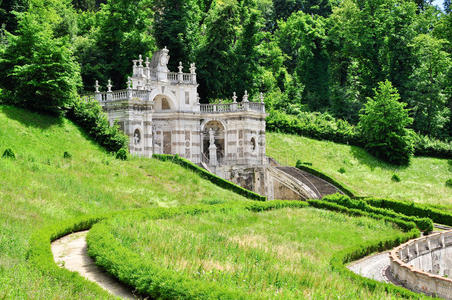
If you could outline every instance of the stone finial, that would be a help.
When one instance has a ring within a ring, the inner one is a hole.
[[[131,61],[133,62],[133,66],[136,67],[137,66],[137,62],[139,61],[136,60]]]
[[[95,81],[95,87],[94,85],[95,89],[96,94],[97,93],[101,92],[99,90],[100,86],[98,80]]]
[[[246,89],[243,97],[243,102],[249,102],[248,98],[248,94]]]
[[[142,55],[140,53],[139,57],[139,61],[138,59],[139,65],[141,68],[143,66],[142,62],[143,63]]]
[[[179,67],[178,65],[179,73],[181,73],[183,72],[183,66],[182,62],[179,62]]]
[[[191,63],[190,66],[190,72],[191,74],[195,74],[196,70],[196,68],[195,63]]]
[[[130,89],[132,88],[132,81],[130,76],[128,76],[127,84],[127,88]]]
[[[238,102],[237,101],[237,97],[238,98],[235,91],[234,93],[233,91],[233,97],[232,98],[234,103]]]
[[[264,95],[261,91],[260,96],[260,102],[263,103],[264,103]]]
[[[145,62],[146,68],[149,68],[150,64],[149,57],[146,57],[146,61]]]
[[[112,86],[110,78],[108,81],[107,88],[107,92],[112,92],[112,88],[111,90]]]

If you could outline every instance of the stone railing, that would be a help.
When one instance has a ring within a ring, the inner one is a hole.
[[[224,113],[229,112],[248,111],[252,111],[261,113],[265,113],[265,104],[257,102],[237,102],[239,103],[215,104],[200,104],[200,109],[201,113]]]
[[[393,276],[406,287],[412,290],[430,295],[434,295],[448,299],[452,299],[452,279],[448,278],[451,274],[452,264],[452,230],[446,232],[438,233],[416,239],[408,242],[396,248],[390,252],[390,266]]]
[[[149,100],[149,98],[150,92],[145,90],[137,90],[127,89],[125,90],[120,90],[109,92],[98,92],[94,94],[85,96],[85,97],[94,98],[100,102],[101,103],[118,101],[127,100],[135,98],[137,98],[143,101],[145,101]]]
[[[169,82],[174,83],[178,83],[195,84],[196,82],[196,80],[194,74],[186,73],[168,72],[167,74],[167,78]]]

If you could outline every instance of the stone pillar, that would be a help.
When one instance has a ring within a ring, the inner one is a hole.
[[[236,92],[233,92],[233,98],[232,96],[233,102],[232,107],[232,111],[236,111],[237,109],[237,97]]]
[[[212,166],[217,166],[217,148],[215,144],[215,141],[214,132],[212,128],[210,128],[209,133],[209,156],[210,156],[209,160],[209,164]]]
[[[195,63],[192,63],[190,66],[190,70],[192,83],[196,83],[197,81],[196,74],[196,70]]]
[[[249,103],[247,90],[245,90],[245,91],[242,102],[243,102],[244,110],[247,111],[249,110]]]
[[[112,99],[112,86],[110,78],[108,81],[107,88],[107,101],[111,101]]]
[[[101,102],[102,100],[102,96],[99,90],[100,86],[98,82],[98,80],[96,80],[95,83],[95,97],[97,101]]]
[[[183,82],[183,67],[182,62],[179,62],[178,71],[179,69],[178,74],[178,82],[181,83]]]

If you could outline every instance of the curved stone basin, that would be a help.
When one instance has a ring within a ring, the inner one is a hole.
[[[408,242],[392,250],[390,254],[390,264],[392,275],[406,287],[412,290],[424,293],[430,295],[434,295],[448,299],[452,299],[452,279],[448,277],[452,275],[452,230],[422,237]]]

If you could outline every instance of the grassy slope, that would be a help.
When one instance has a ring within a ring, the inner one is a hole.
[[[324,172],[349,186],[359,195],[386,197],[403,200],[409,200],[424,203],[447,205],[452,208],[452,189],[445,186],[445,182],[448,178],[452,178],[452,165],[448,160],[422,157],[414,157],[409,167],[394,167],[378,160],[359,147],[349,146],[326,141],[319,141],[303,137],[276,133],[267,133],[267,155],[276,159],[281,163],[294,166],[298,159],[304,162],[311,162],[314,168]],[[402,181],[397,183],[391,180],[392,174],[398,174]],[[346,171],[343,175],[338,171],[342,166]]]
[[[0,159],[0,298],[61,298],[84,298],[91,296],[70,286],[63,286],[49,277],[43,276],[27,263],[25,259],[30,234],[37,228],[47,224],[83,214],[90,214],[132,208],[155,206],[176,206],[202,202],[206,203],[230,201],[243,201],[244,198],[220,188],[192,173],[176,165],[155,160],[135,158],[126,162],[116,160],[91,141],[75,126],[67,120],[58,121],[53,118],[31,113],[17,108],[0,106],[0,156],[6,148],[13,148],[18,160]],[[64,150],[72,154],[72,159],[63,159]]]
[[[122,217],[108,220],[110,232],[126,247],[132,249],[151,265],[156,264],[183,274],[194,279],[213,281],[221,286],[241,290],[260,299],[374,299],[389,298],[382,290],[369,291],[342,277],[336,272],[332,272],[329,262],[333,253],[342,249],[371,240],[379,240],[399,232],[383,222],[365,218],[349,217],[342,214],[310,208],[303,209],[283,209],[260,213],[238,210],[225,213],[211,213],[195,216],[179,216],[170,219],[154,220]]]

